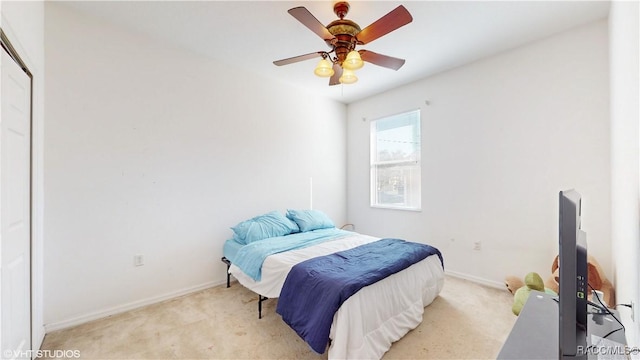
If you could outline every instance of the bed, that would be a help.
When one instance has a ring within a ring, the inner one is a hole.
[[[333,256],[339,258],[344,254],[388,241],[395,243],[395,239],[382,239],[354,232],[337,229],[326,215],[316,210],[288,210],[286,216],[273,212],[245,221],[234,227],[234,238],[226,241],[223,248],[223,253],[228,264],[228,273],[234,276],[241,285],[258,294],[260,300],[270,298],[290,297],[296,291],[291,289],[292,273],[303,265],[313,261]],[[420,324],[424,310],[440,293],[444,282],[444,273],[441,255],[436,253],[407,265],[403,269],[359,289],[340,304],[330,322],[328,355],[330,359],[358,358],[363,359],[381,358],[391,345]],[[280,311],[285,299],[280,299],[278,306],[283,319],[299,332]],[[317,353],[322,353],[325,349],[315,346],[301,335]],[[270,249],[258,256],[254,255],[255,248]],[[252,236],[249,228],[253,229],[257,236]],[[259,263],[250,266],[246,263]]]

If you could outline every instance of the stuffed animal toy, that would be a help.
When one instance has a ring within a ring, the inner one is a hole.
[[[514,301],[512,307],[512,312],[516,315],[518,315],[524,306],[532,290],[535,290],[548,293],[552,295],[556,295],[556,293],[549,289],[545,288],[544,283],[540,275],[534,272],[532,272],[525,275],[524,282],[518,278],[513,276],[508,276],[505,280],[505,284],[507,288],[514,296]]]
[[[588,299],[597,304],[598,304],[598,300],[592,298],[592,289],[598,290],[602,292],[604,297],[600,299],[609,307],[615,306],[615,292],[612,284],[606,277],[604,272],[594,256],[588,255],[588,271],[587,278],[589,286]],[[559,257],[556,256],[552,265],[552,274],[545,283],[545,286],[554,291],[559,293]]]
[[[507,276],[505,279],[505,285],[508,291],[513,295],[515,295],[515,292],[520,288],[524,286],[525,286],[525,284],[523,280],[515,276]]]

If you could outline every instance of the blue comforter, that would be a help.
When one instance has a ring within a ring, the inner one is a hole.
[[[282,252],[306,247],[326,241],[338,238],[353,233],[335,228],[327,228],[277,237],[270,238],[254,242],[244,246],[238,250],[234,264],[240,268],[243,272],[254,280],[261,281],[261,271],[262,265],[267,256]]]
[[[348,250],[310,259],[293,266],[286,279],[277,304],[277,312],[311,347],[316,353],[323,353],[327,346],[331,324],[335,313],[344,301],[363,287],[374,283],[406,268],[436,253],[442,264],[442,256],[438,249],[427,245],[396,239],[381,239],[381,240],[366,244]]]

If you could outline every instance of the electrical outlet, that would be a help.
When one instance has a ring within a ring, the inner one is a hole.
[[[475,242],[474,241],[474,245],[473,250],[479,251],[480,249],[481,251],[481,242],[479,241]]]
[[[144,260],[143,255],[135,255],[133,259],[134,266],[143,266],[144,264]]]

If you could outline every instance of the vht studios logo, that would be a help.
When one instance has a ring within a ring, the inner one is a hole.
[[[23,359],[27,358],[29,359],[38,358],[61,359],[67,358],[74,359],[80,358],[80,350],[3,350],[3,359]]]

